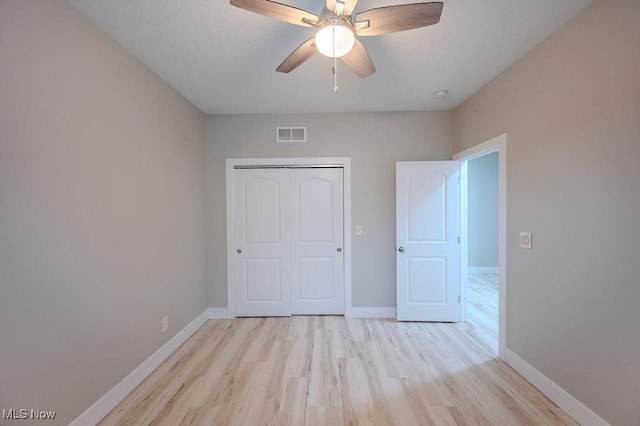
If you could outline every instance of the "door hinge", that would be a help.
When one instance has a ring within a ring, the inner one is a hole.
[[[458,296],[458,303],[461,303],[461,296]]]
[[[457,243],[460,244],[461,240],[460,236],[458,236],[457,239]]]

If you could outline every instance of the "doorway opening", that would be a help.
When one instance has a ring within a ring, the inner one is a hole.
[[[461,203],[466,206],[467,228],[467,299],[465,319],[474,325],[478,333],[491,348],[494,353],[498,353],[498,190],[498,152],[494,151],[465,161],[466,171],[466,203]]]
[[[506,163],[506,133],[455,155],[453,159],[461,161],[461,296],[462,320],[474,323],[486,342],[500,358],[504,358],[506,343]]]

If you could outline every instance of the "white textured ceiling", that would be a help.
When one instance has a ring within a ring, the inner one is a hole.
[[[400,33],[361,38],[377,69],[375,74],[362,80],[340,62],[338,66],[338,94],[333,94],[332,60],[318,54],[289,74],[276,73],[275,69],[296,47],[313,35],[313,29],[288,24],[233,7],[225,0],[68,0],[79,10],[203,111],[210,114],[370,111],[447,110],[457,106],[585,7],[592,0],[445,0],[441,21],[436,25]],[[284,3],[318,14],[324,6],[324,0],[278,0]],[[371,8],[417,1],[397,0],[360,0],[354,14]],[[432,93],[447,89],[449,93],[444,99],[436,99]]]

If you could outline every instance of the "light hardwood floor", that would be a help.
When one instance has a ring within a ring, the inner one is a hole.
[[[494,354],[498,354],[498,274],[490,273],[475,273],[468,275],[468,284],[467,288],[468,306],[467,310],[468,320],[475,327],[475,331],[492,349]]]
[[[240,318],[232,320],[210,320],[200,329],[102,421],[102,425],[180,424],[253,425],[509,425],[574,425],[572,419],[502,361],[494,358],[494,352],[476,331],[477,327],[470,323],[400,323],[393,320],[372,319],[368,320],[328,316],[298,316],[290,318]]]

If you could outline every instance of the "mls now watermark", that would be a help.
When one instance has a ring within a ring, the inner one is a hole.
[[[2,409],[2,420],[50,420],[55,419],[56,413],[55,411],[47,411],[36,409]]]

